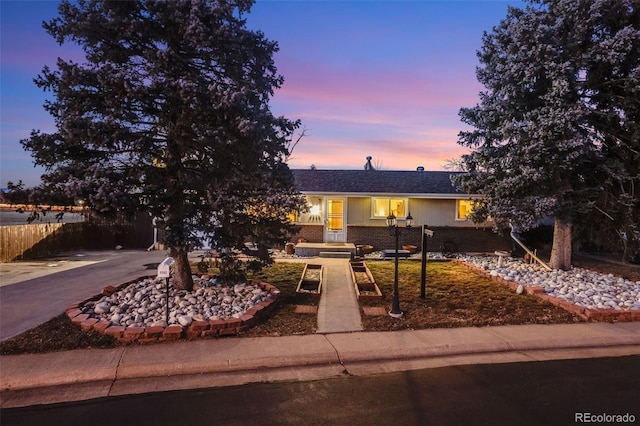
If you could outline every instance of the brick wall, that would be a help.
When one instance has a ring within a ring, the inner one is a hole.
[[[299,239],[303,238],[308,242],[312,242],[319,243],[323,242],[324,226],[322,225],[303,225],[298,233],[293,235],[289,239],[289,241],[297,243]]]
[[[503,250],[510,251],[514,249],[514,244],[508,234],[501,235],[496,233],[490,228],[473,228],[433,227],[434,236],[430,238],[427,243],[429,251],[441,251],[443,246],[451,246],[450,251],[469,252],[492,252],[498,250]],[[418,240],[420,237],[418,232]]]
[[[427,246],[427,251],[441,251],[445,246],[449,251],[470,252],[492,252],[496,250],[505,250],[510,251],[514,248],[513,243],[508,235],[498,235],[490,228],[466,228],[444,227],[433,227],[429,229],[434,230],[434,236],[428,239]],[[357,245],[368,244],[374,246],[374,250],[393,249],[395,243],[394,238],[386,227],[360,226],[348,226],[347,240]],[[302,225],[299,233],[294,236],[289,240],[297,242],[299,238],[304,238],[309,242],[323,242],[323,225]],[[415,245],[421,251],[421,227],[403,228],[399,239],[399,245]]]

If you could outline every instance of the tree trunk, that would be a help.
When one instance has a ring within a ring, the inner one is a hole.
[[[554,220],[554,226],[553,243],[550,258],[550,267],[554,269],[569,270],[571,267],[572,245],[572,224],[569,222],[565,222],[557,218]]]
[[[179,289],[183,289],[189,291],[193,290],[194,283],[188,259],[188,251],[186,247],[170,247],[170,256],[173,257],[175,264],[173,275],[174,286]]]

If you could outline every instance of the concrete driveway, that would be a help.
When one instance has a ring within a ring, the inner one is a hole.
[[[111,285],[116,286],[140,277],[156,274],[157,266],[166,256],[166,251],[124,250],[112,250],[108,251],[79,251],[40,261],[0,263],[0,340],[4,340],[22,333],[64,312],[67,306],[87,299],[97,294],[106,286]]]

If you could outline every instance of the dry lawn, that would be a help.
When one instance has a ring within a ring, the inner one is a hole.
[[[399,320],[386,316],[363,317],[365,330],[391,330],[500,325],[573,323],[580,322],[580,318],[534,296],[524,294],[518,295],[505,286],[472,272],[454,262],[428,262],[425,299],[420,299],[420,279],[421,265],[420,261],[402,260],[399,264],[399,288],[400,306],[405,315],[404,319]],[[367,264],[383,294],[383,300],[361,302],[365,305],[390,307],[393,293],[394,265],[393,261],[375,261]]]

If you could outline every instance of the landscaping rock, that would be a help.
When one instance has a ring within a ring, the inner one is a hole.
[[[222,284],[214,286],[202,286],[199,278],[193,277],[197,284],[197,289],[191,292],[176,289],[170,286],[169,293],[169,323],[181,325],[187,327],[194,321],[206,321],[210,319],[218,319],[225,320],[233,318],[240,318],[246,311],[260,302],[266,300],[269,293],[256,284],[236,284],[229,286]],[[107,320],[113,325],[128,327],[149,327],[164,324],[166,319],[165,300],[166,296],[164,279],[157,279],[147,278],[131,284],[122,289],[115,291],[108,297],[96,303],[87,301],[81,308],[83,313],[95,318]]]

